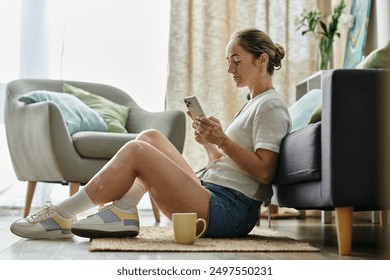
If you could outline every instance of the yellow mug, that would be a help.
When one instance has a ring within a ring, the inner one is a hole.
[[[174,231],[174,235],[176,243],[189,245],[194,243],[196,239],[203,235],[206,230],[206,221],[201,218],[197,218],[197,213],[173,213],[172,218],[173,225]],[[197,225],[199,222],[203,222],[203,228],[201,232],[196,236]]]

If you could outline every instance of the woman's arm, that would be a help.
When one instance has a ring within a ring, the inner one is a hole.
[[[208,156],[208,160],[211,162],[212,162],[221,157],[223,154],[216,145],[209,142],[201,136],[196,128],[198,127],[194,120],[193,119],[190,112],[187,112],[188,116],[193,120],[192,126],[194,129],[194,137],[197,142],[203,146]]]
[[[276,171],[278,158],[278,153],[263,149],[257,149],[256,152],[249,151],[243,148],[238,144],[229,138],[224,132],[219,121],[213,117],[208,118],[204,117],[197,117],[194,122],[193,126],[198,137],[202,137],[203,141],[207,141],[209,146],[213,146],[214,150],[210,148],[210,153],[222,155],[224,153],[228,156],[241,168],[245,171],[254,176],[262,183],[267,184],[271,182]],[[218,150],[218,153],[214,151]],[[218,145],[219,149],[217,149]]]
[[[212,162],[219,158],[223,155],[222,151],[219,149],[217,145],[210,143],[199,134],[197,130],[195,130],[194,135],[196,141],[203,146],[208,156],[209,161]]]
[[[276,171],[278,159],[278,153],[268,150],[259,148],[254,152],[249,151],[243,148],[232,140],[226,136],[223,142],[219,145],[222,150],[239,166],[245,171],[254,176],[261,182],[264,184],[269,184],[274,177]]]
[[[207,153],[209,161],[212,162],[223,156],[223,154],[221,150],[215,145],[213,144],[208,144],[210,143],[203,145]]]

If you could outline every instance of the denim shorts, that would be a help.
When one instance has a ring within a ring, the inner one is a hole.
[[[208,227],[204,236],[205,237],[239,237],[247,235],[255,226],[258,220],[259,216],[258,210],[262,203],[261,201],[256,201],[249,198],[237,191],[214,184],[205,182],[202,181],[202,185],[209,190],[211,195],[210,198],[209,210]]]

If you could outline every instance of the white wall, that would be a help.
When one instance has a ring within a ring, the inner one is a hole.
[[[378,47],[382,47],[384,46],[389,42],[390,38],[390,1],[386,0],[375,0],[376,10],[376,17],[377,39],[377,45]]]
[[[6,84],[0,82],[0,124],[4,123],[4,108],[5,92]]]

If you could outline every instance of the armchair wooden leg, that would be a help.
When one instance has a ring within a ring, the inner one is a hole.
[[[154,201],[152,197],[149,194],[151,202],[154,215],[156,222],[159,223],[160,221],[160,211],[157,205]]]
[[[31,205],[35,190],[37,182],[33,181],[29,181],[27,187],[27,192],[24,211],[23,218],[27,217],[30,211]]]
[[[69,185],[70,190],[69,188],[70,193],[69,191],[70,196],[71,196],[77,192],[78,192],[80,185],[80,183],[78,182],[70,182]]]
[[[386,210],[382,210],[381,212],[380,210],[380,225],[387,225],[388,217],[388,212],[390,211]]]
[[[340,255],[348,255],[351,253],[352,239],[352,234],[353,212],[353,207],[340,207],[335,209],[336,219],[336,224],[338,244],[338,250]]]

